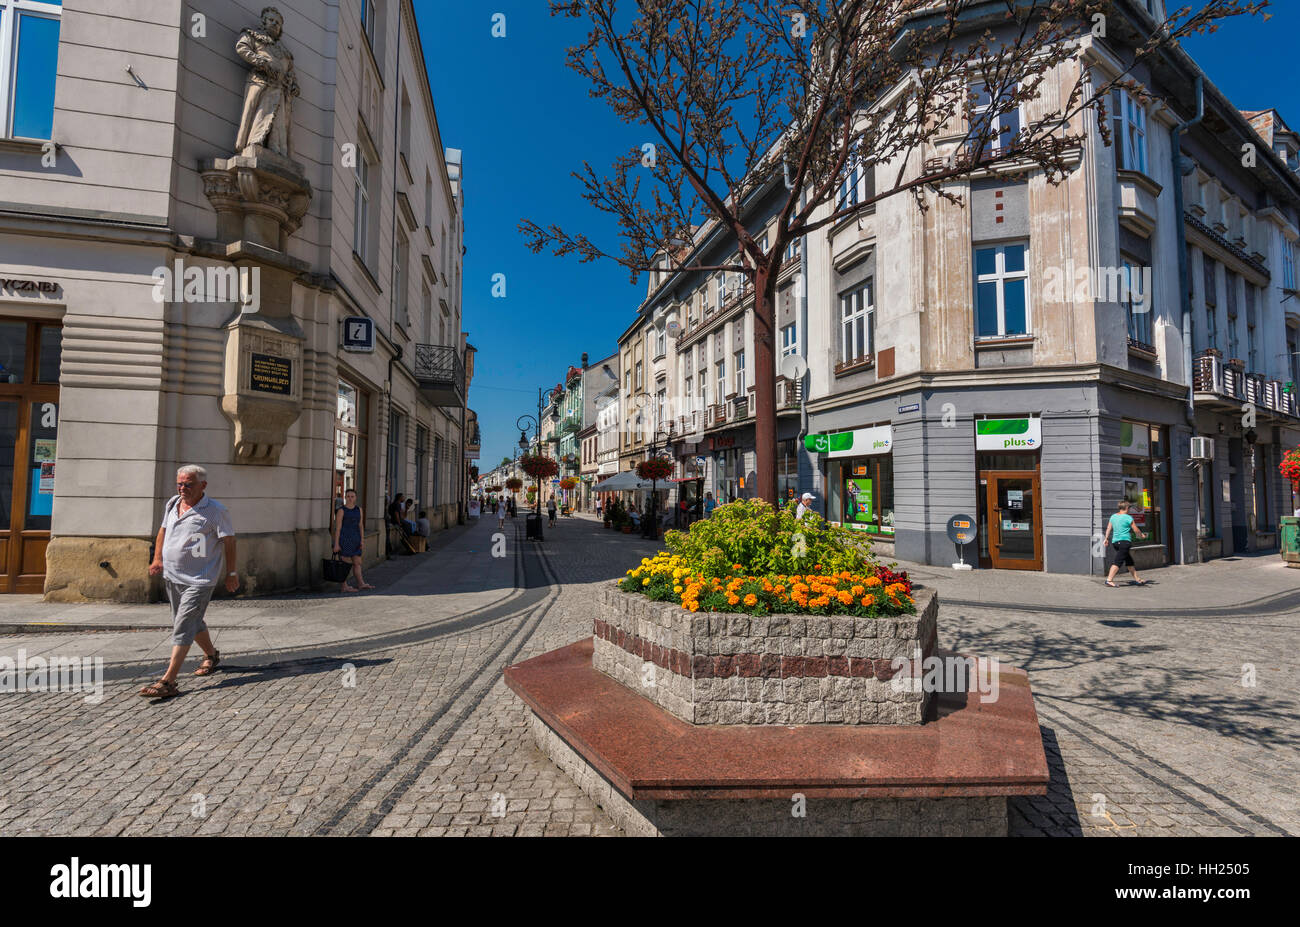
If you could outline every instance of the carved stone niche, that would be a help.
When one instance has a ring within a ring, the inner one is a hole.
[[[271,466],[277,465],[290,428],[300,415],[302,407],[302,350],[305,339],[301,329],[292,316],[269,316],[259,313],[240,313],[226,325],[225,387],[220,409],[234,426],[232,464]]]
[[[228,158],[202,159],[199,165],[205,193],[216,211],[218,220],[217,239],[223,245],[240,244],[253,247],[245,250],[267,249],[282,253],[286,251],[288,239],[299,229],[312,199],[312,188],[298,163],[255,144],[251,156],[239,155]]]

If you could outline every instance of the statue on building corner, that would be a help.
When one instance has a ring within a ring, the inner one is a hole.
[[[254,146],[260,146],[291,160],[292,99],[300,94],[294,68],[293,56],[281,41],[284,21],[280,12],[274,7],[265,7],[260,14],[261,28],[247,28],[242,31],[236,45],[236,53],[252,68],[246,80],[243,109],[234,154],[252,156]]]

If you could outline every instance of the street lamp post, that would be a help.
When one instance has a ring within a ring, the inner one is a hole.
[[[642,535],[652,540],[658,540],[657,483],[657,476],[653,476],[650,509]],[[655,457],[660,444],[660,437],[663,437],[663,450],[670,454],[674,427],[670,422],[666,430],[657,424],[649,446],[651,460]]]
[[[527,453],[529,445],[527,431],[530,425],[534,428],[538,447],[538,454],[542,454],[541,426],[543,403],[543,388],[539,388],[538,393],[537,417],[526,414],[519,417],[516,423],[516,427],[520,428],[520,438],[518,444],[522,455]],[[535,519],[534,525],[537,539],[544,540],[541,519],[541,477],[539,473],[536,477]]]

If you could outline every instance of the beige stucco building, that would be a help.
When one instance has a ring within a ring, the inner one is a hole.
[[[443,148],[411,0],[278,0],[282,35],[239,2],[215,0],[197,9],[178,0],[140,0],[110,14],[94,0],[70,0],[41,13],[56,24],[57,73],[8,79],[6,94],[39,112],[44,80],[50,97],[47,125],[5,121],[0,148],[0,357],[10,375],[0,385],[0,435],[12,442],[13,468],[0,474],[0,591],[44,591],[48,599],[143,600],[151,595],[148,552],[179,464],[207,466],[210,494],[230,507],[238,534],[242,593],[318,586],[336,496],[356,486],[366,513],[366,560],[385,556],[384,508],[395,491],[413,497],[438,529],[463,518],[467,458],[477,457],[476,423],[466,428],[466,397],[474,362],[461,317],[464,204],[460,152]],[[275,49],[279,66],[260,61],[253,87],[246,48]],[[249,128],[261,142],[236,151],[236,137]]]

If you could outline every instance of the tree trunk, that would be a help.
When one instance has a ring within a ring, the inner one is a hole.
[[[777,458],[777,433],[775,407],[775,359],[774,318],[776,274],[767,267],[758,267],[754,278],[755,296],[753,334],[753,362],[755,393],[755,436],[756,472],[754,489],[756,497],[778,504],[776,464]]]

